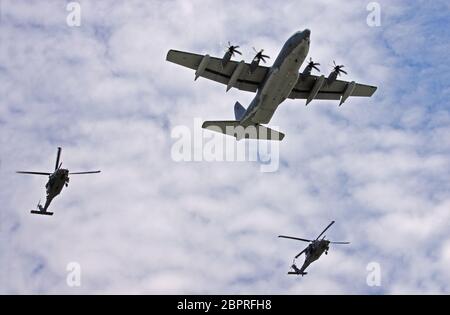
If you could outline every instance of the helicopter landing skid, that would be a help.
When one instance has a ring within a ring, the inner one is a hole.
[[[35,210],[31,210],[31,213],[33,214],[44,215],[51,216],[54,214],[51,212],[43,211]]]

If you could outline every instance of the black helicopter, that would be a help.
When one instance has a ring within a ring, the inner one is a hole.
[[[68,187],[69,179],[69,175],[91,174],[100,173],[100,171],[77,172],[71,173],[66,169],[61,169],[62,163],[60,163],[61,148],[58,147],[55,169],[54,173],[40,172],[18,171],[17,173],[21,174],[42,175],[49,176],[49,179],[46,185],[46,202],[44,207],[40,206],[40,202],[37,206],[39,210],[31,210],[31,214],[49,215],[50,217],[54,213],[46,211],[50,204],[55,197],[60,194],[64,186]]]
[[[312,240],[294,237],[280,235],[279,237],[282,238],[297,240],[310,243],[307,248],[300,252],[295,258],[292,266],[293,271],[288,272],[289,275],[299,275],[303,276],[307,274],[305,270],[311,263],[319,259],[323,253],[328,254],[329,246],[331,244],[339,244],[343,245],[350,244],[349,242],[333,242],[325,239],[325,235],[321,240],[320,238],[336,221],[332,221],[322,232],[315,240]],[[296,266],[295,261],[300,256],[304,253],[305,255],[305,261],[300,269]]]

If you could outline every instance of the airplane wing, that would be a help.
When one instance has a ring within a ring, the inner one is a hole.
[[[289,96],[292,99],[307,99],[307,104],[314,99],[325,100],[341,100],[341,105],[345,102],[347,98],[351,96],[362,97],[371,97],[377,89],[375,86],[365,85],[354,82],[349,82],[340,80],[336,80],[330,84],[327,83],[327,79],[321,75],[321,77],[313,75],[300,75],[299,79],[297,83]],[[323,82],[318,83],[319,79]]]
[[[202,77],[227,85],[227,90],[233,87],[243,91],[256,92],[258,88],[264,80],[268,72],[269,68],[264,66],[260,66],[252,73],[250,73],[250,64],[243,62],[239,62],[231,60],[223,69],[222,64],[222,59],[213,57],[174,50],[169,50],[166,60],[179,65],[196,70],[196,79]]]

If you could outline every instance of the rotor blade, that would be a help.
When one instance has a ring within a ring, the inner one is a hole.
[[[304,250],[299,253],[299,254],[295,256],[296,259],[302,255],[306,250],[306,247]]]
[[[281,236],[277,236],[280,238],[284,238],[289,239],[302,241],[307,242],[312,242],[312,240],[311,240],[300,238],[293,237],[280,235]]]
[[[59,168],[61,151],[62,150],[61,147],[58,147],[57,154],[56,162],[55,167],[55,171]]]
[[[88,171],[86,172],[77,172],[69,173],[69,175],[76,175],[91,174],[96,174],[102,172],[100,171]]]
[[[336,221],[332,221],[322,232],[316,239],[317,241],[335,222]]]
[[[350,242],[329,242],[332,244],[345,245],[350,244]]]
[[[37,175],[44,175],[48,176],[52,174],[50,173],[40,172],[36,172],[22,171],[18,171],[15,173],[22,174]]]
[[[347,75],[348,73],[346,71],[342,70],[339,71]]]
[[[236,53],[240,55],[242,55],[242,53],[240,51],[236,50],[234,50],[234,53]]]

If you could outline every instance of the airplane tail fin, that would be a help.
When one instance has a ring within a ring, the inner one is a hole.
[[[234,107],[235,119],[238,121],[242,120],[241,119],[244,115],[246,111],[246,109],[238,102],[236,102]]]
[[[241,125],[239,121],[205,121],[201,127],[205,129],[235,137],[238,141],[244,139],[252,139],[269,140],[280,141],[286,136],[282,133],[264,126],[258,124],[245,127]]]

